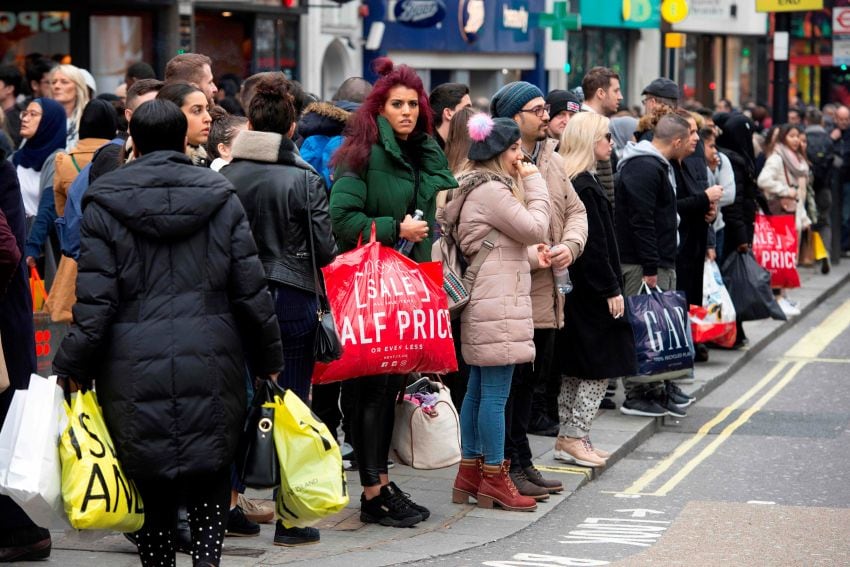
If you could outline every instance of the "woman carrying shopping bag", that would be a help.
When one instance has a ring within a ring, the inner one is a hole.
[[[804,154],[801,153],[800,130],[794,125],[787,124],[780,127],[773,153],[768,157],[763,168],[758,177],[758,185],[767,200],[770,215],[793,215],[796,221],[797,243],[802,230],[812,225],[805,211],[806,201],[806,189],[808,181],[809,167]],[[777,301],[783,312],[789,317],[801,314],[797,303],[788,299],[784,290],[778,290]]]
[[[322,178],[299,154],[292,140],[297,118],[292,97],[288,92],[287,81],[282,77],[272,75],[259,81],[248,109],[249,128],[237,136],[232,147],[233,162],[220,172],[232,182],[246,210],[276,309],[284,350],[284,368],[278,379],[279,385],[292,390],[305,404],[309,404],[310,383],[315,362],[313,352],[317,324],[318,296],[323,294],[322,280],[316,281],[312,266],[324,267],[334,259],[335,247],[328,210],[327,192]],[[275,531],[275,544],[291,546],[318,542],[320,537],[316,528],[285,527],[278,519]],[[271,209],[278,214],[267,214]]]
[[[624,285],[614,227],[612,207],[594,171],[597,162],[610,159],[612,145],[608,119],[597,113],[580,113],[571,119],[562,135],[561,150],[565,157],[565,169],[587,211],[588,223],[587,249],[569,269],[574,290],[565,296],[565,329],[561,392],[559,396],[560,430],[555,445],[555,459],[592,467],[604,466],[608,454],[593,447],[589,437],[591,425],[607,389],[608,379],[635,375],[637,370],[633,332],[625,316]]]
[[[519,128],[513,119],[503,118],[492,119],[483,113],[470,118],[469,131],[473,141],[468,154],[469,162],[459,177],[460,190],[467,198],[449,201],[445,211],[447,222],[458,227],[457,240],[465,258],[470,262],[485,245],[493,248],[481,265],[472,289],[470,301],[461,314],[462,355],[470,368],[469,381],[461,412],[462,459],[453,489],[453,501],[460,504],[473,496],[481,507],[498,506],[506,510],[531,511],[536,509],[535,498],[520,495],[509,475],[510,463],[504,459],[505,426],[504,415],[515,364],[534,361],[534,324],[532,316],[529,247],[546,240],[549,229],[550,203],[545,183],[536,166],[523,161]],[[549,264],[542,248],[531,248],[540,256],[541,266]],[[496,232],[491,243],[486,237],[494,228]]]
[[[377,240],[386,246],[395,246],[400,239],[414,243],[410,255],[416,262],[431,261],[431,226],[435,223],[436,193],[441,190],[456,187],[457,183],[448,168],[446,158],[431,135],[432,121],[427,95],[419,78],[411,68],[404,65],[394,66],[391,60],[381,57],[375,61],[374,68],[379,76],[369,96],[349,120],[344,134],[345,140],[331,162],[336,168],[330,202],[330,216],[341,253],[353,249],[361,237],[367,242],[374,222]],[[404,379],[404,374],[361,376],[343,385],[343,396],[354,397],[354,414],[351,422],[354,450],[364,491],[361,497],[361,521],[396,527],[408,527],[428,518],[431,512],[414,502],[389,479],[387,462],[393,431],[395,401]],[[424,212],[421,220],[414,219],[416,209]]]
[[[89,386],[96,379],[98,398],[124,472],[136,483],[145,506],[145,526],[136,534],[142,566],[175,564],[175,521],[180,496],[186,500],[192,536],[192,555],[195,566],[218,566],[226,523],[231,483],[230,468],[246,414],[245,359],[259,376],[275,378],[283,365],[279,326],[245,213],[230,183],[214,172],[193,166],[185,152],[187,120],[181,109],[167,99],[142,103],[131,118],[136,160],[100,178],[86,192],[74,321],[53,362],[56,375]]]

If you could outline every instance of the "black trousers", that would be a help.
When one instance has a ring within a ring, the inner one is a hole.
[[[535,388],[541,379],[549,376],[554,349],[555,329],[534,329],[534,341],[536,352],[535,362],[516,365],[513,375],[510,394],[507,402],[505,416],[506,425],[505,432],[505,458],[511,460],[512,464],[524,468],[532,465],[532,455],[527,435],[532,409]]]
[[[361,377],[347,381],[343,396],[350,393],[353,397],[354,409],[351,422],[353,445],[358,464],[361,486],[375,486],[380,484],[380,475],[388,472],[387,461],[393,433],[396,400],[399,392],[403,386],[405,375],[374,375]]]
[[[349,381],[337,382],[320,385],[313,385],[311,395],[311,409],[320,420],[327,425],[330,431],[336,436],[341,424],[344,435],[344,440],[353,446],[351,435],[351,418],[354,413],[353,395],[350,391]]]
[[[538,416],[544,416],[555,422],[559,422],[558,397],[560,393],[564,364],[563,358],[565,337],[564,328],[554,330],[553,349],[548,372],[540,377],[535,386],[532,405],[531,420],[533,420]]]
[[[231,484],[230,467],[211,474],[190,476],[175,480],[153,479],[135,481],[145,509],[145,522],[143,528],[136,533],[140,558],[144,567],[176,566],[175,545],[175,534],[178,504],[182,501],[186,504],[192,537],[192,564],[199,567],[219,566],[222,546],[228,518]]]

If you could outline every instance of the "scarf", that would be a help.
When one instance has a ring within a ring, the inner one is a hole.
[[[790,175],[796,179],[808,177],[809,169],[808,163],[798,154],[782,143],[777,143],[774,150],[779,154],[786,169]]]
[[[37,98],[32,101],[38,104],[41,108],[43,113],[35,134],[27,140],[24,146],[14,154],[12,160],[15,166],[20,166],[40,172],[47,158],[58,149],[64,149],[66,145],[66,117],[64,107],[51,99]]]

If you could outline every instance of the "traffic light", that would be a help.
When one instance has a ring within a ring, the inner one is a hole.
[[[568,62],[566,62],[563,67],[564,71],[565,74],[569,75],[571,71],[571,64]]]

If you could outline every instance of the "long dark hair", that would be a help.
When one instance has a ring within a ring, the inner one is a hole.
[[[368,162],[372,145],[377,141],[378,133],[376,118],[382,110],[387,100],[390,90],[398,86],[403,86],[416,91],[418,96],[419,113],[414,132],[432,133],[433,125],[432,113],[422,81],[412,68],[406,65],[394,65],[391,59],[383,57],[375,60],[372,68],[380,76],[369,95],[356,112],[349,118],[344,134],[345,140],[330,162],[332,166],[342,165],[354,171],[362,171]]]

